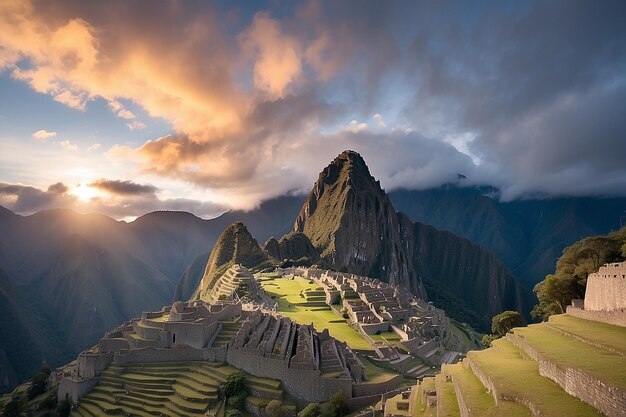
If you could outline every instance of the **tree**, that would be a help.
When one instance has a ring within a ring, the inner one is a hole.
[[[31,385],[28,390],[27,396],[29,400],[30,400],[45,392],[46,384],[48,378],[51,372],[50,368],[44,364],[40,369],[31,379]]]
[[[347,404],[347,397],[344,391],[340,390],[335,393],[323,406],[321,412],[321,416],[326,417],[342,417],[348,414],[349,410]]]
[[[68,417],[70,414],[71,410],[71,406],[70,402],[68,398],[65,398],[65,399],[59,402],[57,408],[57,412],[59,417]]]
[[[266,405],[265,410],[268,416],[269,417],[280,417],[282,413],[282,405],[281,401],[277,400],[272,400]]]
[[[485,334],[482,338],[481,343],[486,347],[490,347],[491,345],[494,340],[498,339],[499,338],[495,335],[491,334]]]
[[[584,299],[587,278],[589,274],[597,271],[603,264],[623,260],[626,255],[626,227],[605,236],[596,236],[583,239],[566,248],[557,262],[555,272],[545,277],[545,279],[534,287],[539,303],[532,309],[531,316],[547,320],[551,315],[564,313],[567,307],[573,299]]]
[[[298,416],[296,417],[318,417],[320,413],[320,404],[318,403],[310,403],[296,415]]]
[[[512,328],[517,327],[524,326],[525,322],[523,318],[519,312],[515,311],[506,311],[494,316],[492,319],[492,330],[493,334],[499,337],[505,336]]]
[[[229,375],[225,381],[222,385],[221,389],[223,394],[227,398],[238,395],[239,393],[246,392],[245,383],[245,375],[242,371],[238,371]]]

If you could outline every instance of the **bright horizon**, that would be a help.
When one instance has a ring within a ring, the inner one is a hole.
[[[0,204],[22,215],[50,208],[69,208],[82,212],[98,212],[120,219],[130,219],[155,210],[188,211],[207,219],[231,209],[251,209],[266,200],[289,193],[307,193],[321,170],[342,150],[359,151],[384,189],[426,189],[455,181],[463,173],[467,184],[499,187],[505,200],[542,196],[625,196],[626,29],[623,24],[626,9],[622,2],[502,2],[429,4],[361,2],[330,3],[311,1],[292,3],[268,2],[182,2],[117,4],[10,0],[0,3]]]

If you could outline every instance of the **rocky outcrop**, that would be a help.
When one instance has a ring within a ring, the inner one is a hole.
[[[294,231],[304,233],[311,241],[323,260],[338,270],[379,278],[392,283],[410,288],[417,295],[426,299],[426,293],[420,280],[410,262],[411,258],[402,240],[397,215],[389,199],[378,182],[371,175],[363,159],[358,153],[351,151],[344,151],[323,170],[303,206],[294,226]]]
[[[204,275],[196,292],[193,298],[201,298],[203,294],[210,290],[216,280],[225,272],[227,268],[233,264],[240,264],[249,268],[256,266],[268,260],[268,256],[260,247],[257,242],[249,232],[244,224],[240,222],[235,222],[225,229],[218,239],[212,251],[205,269]]]
[[[313,263],[317,261],[319,258],[317,251],[309,239],[304,233],[298,232],[292,232],[282,237],[279,241],[272,237],[273,238],[268,239],[264,246],[264,250],[271,256],[279,260],[296,260],[304,258],[308,259]]]

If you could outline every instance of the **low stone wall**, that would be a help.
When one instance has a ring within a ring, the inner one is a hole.
[[[120,352],[115,354],[113,360],[114,364],[119,366],[131,363],[138,363],[143,362],[147,363],[160,362],[189,361],[200,361],[202,360],[216,362],[226,362],[226,348],[210,348],[202,349],[180,348],[168,349],[148,347],[127,352]]]
[[[358,324],[363,330],[366,334],[375,334],[378,332],[384,332],[389,331],[390,327],[389,322],[381,322],[379,323],[358,323]]]
[[[68,397],[73,404],[78,403],[79,398],[88,393],[98,382],[98,378],[82,379],[75,379],[68,377],[63,377],[60,382],[57,394],[60,401]]]
[[[313,370],[292,369],[288,367],[286,361],[262,357],[244,349],[230,349],[227,353],[227,363],[252,375],[262,377],[272,378],[281,380],[286,391],[290,394],[310,402],[318,402],[325,401],[337,391],[343,390],[348,397],[352,397],[352,381],[348,379],[340,379],[322,378],[319,371]]]
[[[397,388],[400,383],[402,379],[400,375],[396,375],[386,381],[384,381],[377,383],[365,383],[357,384],[353,385],[352,390],[352,395],[355,397],[364,397],[374,395],[379,395]]]
[[[454,376],[455,375],[450,375],[454,388],[456,397],[460,412],[461,417],[469,417],[470,415],[469,409],[466,402],[461,389],[458,382]],[[445,372],[446,365],[442,365],[442,373],[446,374]]]
[[[566,310],[566,314],[576,317],[588,320],[596,321],[619,326],[626,327],[626,309],[615,310],[611,311],[591,311],[578,308],[569,305]]]
[[[494,384],[480,369],[477,365],[471,358],[469,355],[465,358],[464,365],[465,367],[466,363],[470,368],[476,377],[480,380],[483,385],[492,395],[497,405],[499,402],[499,396]]]
[[[563,369],[547,359],[533,347],[528,344],[522,337],[509,333],[506,338],[521,349],[538,362],[539,370],[539,374],[552,380],[558,384],[569,394],[578,398],[597,409],[609,417],[623,417],[626,409],[626,392],[610,385],[576,368],[568,367]]]

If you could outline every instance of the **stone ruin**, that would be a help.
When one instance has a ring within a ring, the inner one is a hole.
[[[214,303],[221,300],[245,297],[249,294],[257,292],[258,288],[258,284],[252,273],[246,268],[236,263],[228,269],[215,283],[213,287],[198,296],[198,298],[208,303]]]
[[[301,401],[324,401],[338,390],[343,390],[349,398],[378,394],[399,383],[399,379],[360,386],[366,379],[365,367],[347,345],[332,338],[326,329],[319,334],[311,325],[299,325],[288,318],[258,310],[249,311],[242,309],[242,302],[231,298],[210,304],[199,300],[176,303],[154,312],[144,312],[140,318],[130,320],[102,337],[97,345],[79,354],[78,359],[52,373],[52,383],[59,383],[58,398],[68,397],[75,403],[95,386],[101,372],[111,365],[121,366],[130,363],[171,362],[206,360],[226,363],[256,376],[282,380],[287,392]]]
[[[590,274],[587,279],[587,283],[584,302],[583,300],[572,300],[572,305],[567,307],[567,314],[586,319],[604,322],[610,324],[626,327],[626,262],[608,263],[601,267],[597,272]]]
[[[403,345],[414,355],[426,358],[443,349],[443,342],[449,321],[444,311],[414,296],[407,290],[379,280],[346,273],[317,269],[295,268],[276,269],[283,276],[297,276],[312,280],[324,290],[327,304],[331,306],[342,299],[342,304],[353,323],[355,323],[363,334],[370,335],[382,332],[393,331],[400,337]]]

